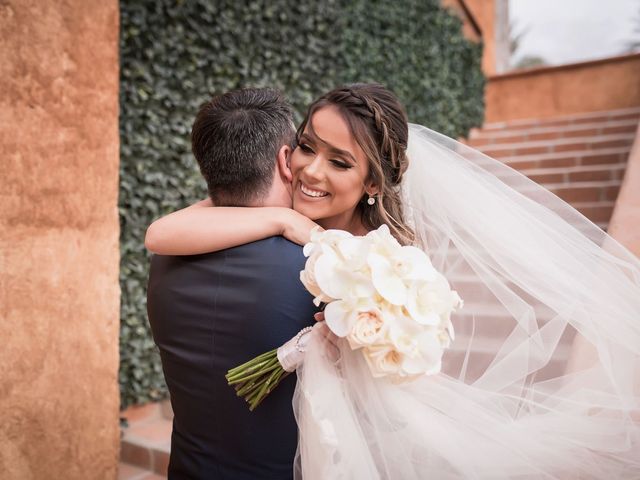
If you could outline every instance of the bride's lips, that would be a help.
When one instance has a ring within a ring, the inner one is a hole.
[[[303,197],[310,199],[318,199],[327,197],[329,194],[328,192],[312,188],[304,184],[303,182],[299,181],[298,186],[299,186],[298,191],[300,191]]]

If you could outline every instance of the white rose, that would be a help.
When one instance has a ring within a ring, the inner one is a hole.
[[[392,375],[397,375],[400,371],[403,360],[403,355],[390,347],[370,347],[363,350],[365,358],[374,377],[380,377]]]
[[[376,308],[358,312],[353,326],[347,337],[350,347],[353,349],[374,345],[383,341],[385,337],[385,323],[382,312]]]

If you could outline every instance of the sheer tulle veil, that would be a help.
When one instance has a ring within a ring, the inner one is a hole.
[[[407,219],[417,233],[417,243],[465,300],[465,307],[453,316],[456,338],[443,358],[443,373],[398,385],[372,378],[362,357],[342,343],[338,362],[327,357],[320,335],[313,337],[303,366],[298,369],[298,382],[293,404],[300,432],[295,474],[297,479],[600,478],[640,478],[640,263],[637,258],[565,202],[512,169],[464,145],[421,126],[411,125],[408,154],[411,163],[401,186]]]

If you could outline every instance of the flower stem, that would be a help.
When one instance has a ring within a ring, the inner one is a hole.
[[[282,368],[277,357],[277,348],[260,355],[241,365],[230,369],[225,376],[229,385],[233,386],[237,395],[245,399],[249,404],[250,411],[253,411],[273,390],[289,373]]]

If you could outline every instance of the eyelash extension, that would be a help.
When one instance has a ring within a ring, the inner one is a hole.
[[[304,143],[301,143],[298,145],[303,152],[308,153],[312,153],[314,152],[312,148],[308,145]]]
[[[353,165],[348,164],[335,160],[331,160],[331,163],[335,166],[341,169],[347,170],[353,167],[351,166]]]

